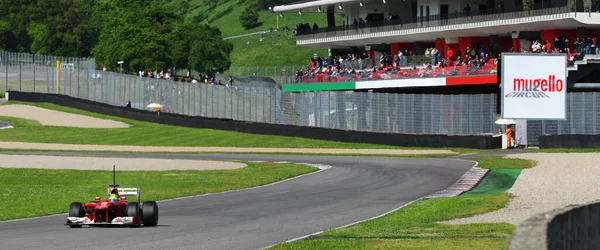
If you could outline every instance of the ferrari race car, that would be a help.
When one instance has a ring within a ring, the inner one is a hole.
[[[72,202],[70,206],[68,216],[65,224],[72,228],[79,228],[84,225],[95,226],[112,225],[137,227],[142,226],[156,226],[158,222],[158,207],[156,201],[147,201],[140,204],[140,188],[118,188],[119,185],[114,184],[109,186],[108,191],[109,198],[112,194],[112,199],[102,199],[96,196],[94,201],[88,202],[83,204],[80,202]],[[126,201],[126,196],[136,196],[136,202],[130,202]]]

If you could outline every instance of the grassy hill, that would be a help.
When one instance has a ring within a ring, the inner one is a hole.
[[[325,27],[327,24],[326,13],[304,13],[300,15],[296,13],[284,13],[284,17],[279,17],[279,13],[271,13],[265,10],[259,12],[259,20],[260,26],[247,30],[239,23],[239,17],[246,6],[245,1],[237,0],[171,0],[169,4],[188,21],[201,22],[207,22],[221,30],[224,37],[228,37],[269,30],[277,27],[277,20],[279,24],[279,31],[286,27],[293,29],[298,23],[316,23],[320,27]],[[228,40],[234,44],[234,50],[232,54],[232,67],[240,67],[291,66],[306,65],[313,54],[326,55],[327,49],[307,49],[295,45],[295,39],[291,37],[291,32],[267,33],[267,37],[262,41],[260,35],[232,39]],[[337,26],[342,24],[343,18],[340,14],[336,19]],[[245,44],[250,41],[250,45]]]

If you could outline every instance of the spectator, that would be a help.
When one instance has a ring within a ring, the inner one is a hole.
[[[449,45],[447,48],[446,59],[449,61],[451,61],[454,55],[453,51],[450,47]]]
[[[233,77],[231,74],[228,79],[227,87],[228,86],[232,86],[234,81]]]

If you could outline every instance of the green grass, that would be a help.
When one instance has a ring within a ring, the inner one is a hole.
[[[297,46],[295,39],[289,37],[291,32],[279,33],[287,37],[278,37],[277,34],[268,34],[261,42],[261,36],[252,36],[232,39],[228,40],[234,45],[234,49],[231,55],[232,67],[262,66],[257,75],[278,76],[283,67],[275,68],[275,66],[288,66],[285,71],[294,70],[298,70],[297,66],[307,65],[315,53],[322,57],[328,55],[327,49],[308,49]],[[250,46],[245,43],[250,41]],[[268,66],[272,68],[263,67]]]
[[[182,12],[186,20],[192,21],[195,16],[204,15],[208,20],[210,24],[221,29],[223,37],[227,37],[246,34],[256,32],[269,30],[271,28],[277,28],[277,22],[281,30],[286,26],[292,30],[298,23],[308,23],[312,26],[315,22],[320,27],[326,27],[327,23],[327,18],[326,13],[304,13],[300,15],[297,13],[284,13],[284,17],[279,17],[279,13],[271,13],[266,10],[262,10],[258,11],[259,15],[258,21],[260,25],[251,29],[245,29],[239,21],[239,17],[247,6],[246,1],[232,0],[190,0],[190,7]],[[336,21],[336,25],[342,25],[344,20],[341,14],[337,13],[335,17]],[[170,4],[175,5],[179,2],[188,0],[171,0]],[[203,22],[208,21],[204,18]]]
[[[260,26],[247,30],[239,23],[239,18],[245,7],[236,7],[231,13],[220,18],[212,22],[211,24],[221,29],[223,37],[227,37],[246,34],[255,32],[264,31],[277,27],[277,21],[279,21],[279,30],[283,30],[283,28],[287,26],[291,30],[293,30],[297,24],[304,23],[309,23],[312,27],[315,22],[320,27],[327,27],[327,18],[325,13],[304,13],[300,15],[296,13],[284,13],[284,17],[279,17],[279,13],[270,13],[267,11],[259,11],[259,20]],[[342,25],[344,20],[341,14],[336,14],[335,18],[336,20],[336,25]]]
[[[412,239],[392,240],[362,240],[342,241],[332,240],[299,241],[276,246],[270,249],[280,250],[311,249],[346,250],[349,249],[367,250],[378,249],[411,249],[434,250],[460,250],[473,249],[482,250],[480,249],[490,250],[495,249],[502,250],[506,244],[505,240],[501,239],[482,239],[474,240],[470,239],[448,240],[416,240]]]
[[[513,186],[516,180],[521,173],[522,169],[496,169],[490,171],[481,183],[474,189],[468,192],[471,194],[500,194],[505,192]]]
[[[440,239],[447,238],[451,239],[460,238],[506,238],[515,227],[506,223],[498,223],[455,225],[440,224],[435,222],[467,217],[497,210],[505,206],[509,200],[509,196],[505,194],[497,195],[463,195],[458,197],[423,200],[410,204],[404,208],[380,218],[368,221],[346,228],[328,231],[314,237],[324,239],[332,238],[373,239]]]
[[[0,209],[0,221],[14,219],[63,213],[67,213],[70,202],[77,201],[85,202],[93,200],[97,196],[106,197],[108,184],[112,183],[112,171],[69,170],[22,169],[12,168],[0,168]],[[263,185],[318,170],[316,168],[304,165],[290,164],[258,163],[248,162],[245,168],[229,170],[177,171],[117,171],[117,182],[123,187],[140,187],[143,200],[159,200],[233,190]]]
[[[456,225],[441,224],[437,222],[466,217],[496,210],[505,206],[509,200],[509,196],[505,194],[495,195],[465,195],[457,197],[423,200],[415,202],[397,211],[382,217],[345,228],[327,231],[321,234],[309,238],[311,239],[278,245],[273,249],[331,249],[399,249],[502,249],[506,244],[507,239],[516,226],[506,223],[495,223]]]
[[[200,129],[165,125],[147,122],[136,121],[128,119],[103,115],[70,108],[48,103],[27,103],[11,101],[3,105],[18,104],[26,104],[60,111],[125,122],[132,126],[128,128],[108,129],[94,129],[46,126],[42,126],[37,123],[9,117],[4,117],[0,119],[11,123],[16,128],[3,131],[0,135],[0,141],[36,142],[41,143],[117,145],[158,146],[231,146],[235,147],[306,148],[368,148],[391,149],[403,149],[398,147],[383,145],[361,144],[335,142],[291,137],[260,135],[246,134],[242,133],[209,129]]]
[[[519,169],[530,168],[536,165],[536,162],[532,160],[521,159],[511,158],[505,158],[501,156],[490,156],[488,157],[482,157],[470,159],[471,160],[479,162],[478,167],[492,170],[497,169]]]
[[[199,15],[205,17],[202,22],[209,21],[210,25],[217,27],[221,30],[223,38],[253,33],[277,28],[281,31],[287,26],[292,31],[298,23],[308,23],[312,26],[315,22],[320,27],[327,27],[327,17],[325,13],[304,13],[300,15],[296,13],[284,13],[284,17],[279,17],[279,13],[271,13],[266,10],[259,11],[259,26],[246,30],[239,21],[239,17],[246,7],[245,1],[231,0],[171,0],[168,4],[176,8],[183,2],[189,2],[189,6],[180,12],[186,21],[193,21],[195,17]],[[287,38],[276,41],[268,41],[269,37],[259,46],[259,36],[246,37],[230,40],[234,45],[234,50],[231,55],[232,67],[251,66],[257,67],[272,66],[291,66],[306,65],[314,52],[324,56],[325,49],[308,49],[297,46],[294,38],[290,38],[291,31],[288,32],[277,32],[281,34],[286,34]],[[335,15],[336,25],[343,25],[344,18],[339,13]],[[246,46],[245,41],[250,41],[252,46]],[[277,37],[276,32],[272,34]]]

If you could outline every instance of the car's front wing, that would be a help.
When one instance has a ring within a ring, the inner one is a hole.
[[[67,217],[67,220],[65,225],[138,225],[139,223],[138,218],[134,217],[117,217],[113,219],[110,223],[104,222],[96,222],[92,220],[87,217]]]

